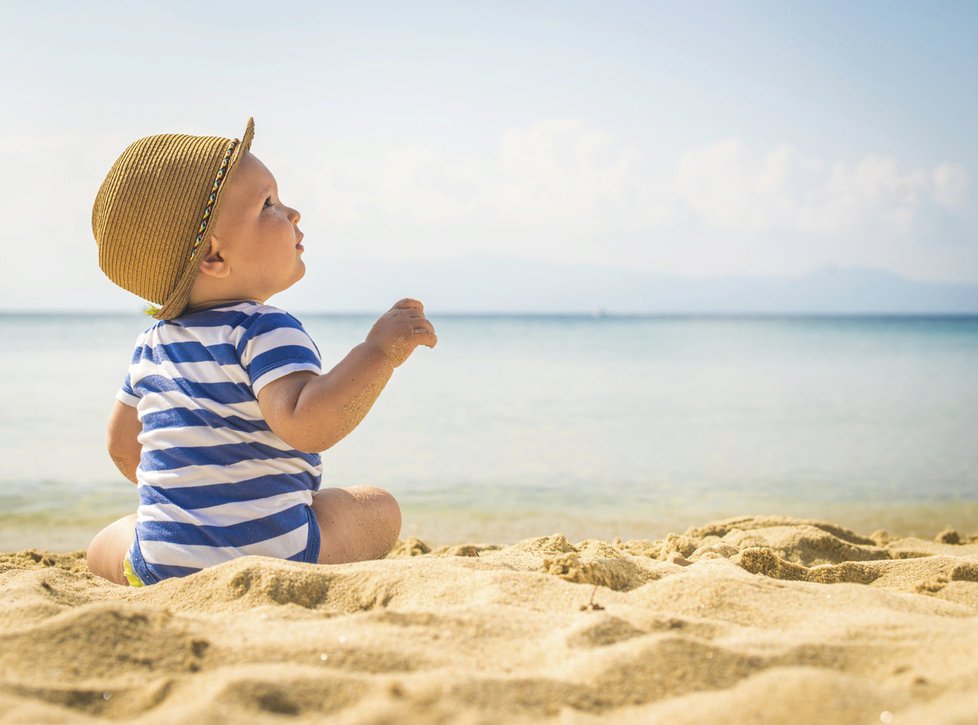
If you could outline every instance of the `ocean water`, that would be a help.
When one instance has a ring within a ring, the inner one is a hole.
[[[978,531],[978,317],[700,317],[448,316],[429,313],[440,339],[436,349],[419,348],[395,374],[366,419],[352,434],[324,454],[324,486],[380,485],[398,497],[404,514],[403,533],[434,543],[505,542],[560,531],[572,539],[591,537],[653,538],[722,517],[750,514],[779,514],[828,519],[867,533],[877,529],[931,536],[948,524],[964,532]],[[105,423],[137,335],[151,321],[139,315],[2,315],[0,323],[0,390],[7,412],[0,419],[0,548],[81,548],[101,526],[136,509],[135,487],[119,475],[105,452]],[[298,314],[322,351],[327,369],[365,337],[376,316]]]

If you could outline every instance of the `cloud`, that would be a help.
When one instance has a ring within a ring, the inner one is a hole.
[[[376,187],[376,203],[385,213],[417,219],[422,222],[434,222],[463,217],[472,210],[474,202],[471,183],[457,161],[429,148],[409,147],[392,155]]]
[[[562,225],[585,223],[618,213],[627,202],[637,174],[634,151],[620,148],[608,134],[587,127],[577,119],[558,119],[539,122],[526,129],[510,129],[502,137],[496,158],[489,163],[492,173],[483,191],[483,198],[499,218],[510,223],[528,223],[534,225]]]
[[[328,147],[321,158],[308,166],[318,170],[310,172],[305,169],[288,174],[290,187],[316,189],[319,200],[312,205],[337,225],[354,225],[384,218],[405,223],[441,223],[466,217],[478,210],[478,180],[482,169],[478,168],[478,161],[439,148],[416,145],[397,146],[360,143]]]
[[[853,160],[818,158],[786,142],[758,151],[741,139],[729,138],[679,151],[670,159],[653,161],[644,149],[624,145],[607,133],[576,119],[551,119],[503,132],[497,147],[481,154],[421,145],[335,149],[321,166],[330,170],[318,180],[328,200],[324,208],[336,224],[352,225],[382,218],[429,225],[469,223],[480,228],[571,230],[597,232],[660,232],[812,235],[832,239],[865,233],[909,235],[919,228],[936,209],[953,215],[966,207],[970,176],[964,167],[947,161],[930,167],[908,167],[895,158],[870,152]]]
[[[962,208],[968,189],[969,180],[967,171],[962,166],[951,164],[943,164],[932,170],[931,179],[933,186],[933,192],[935,199],[941,206],[954,210]]]
[[[368,220],[379,215],[430,224],[464,221],[500,227],[538,227],[604,225],[629,217],[634,207],[641,172],[634,166],[635,150],[620,148],[608,134],[589,128],[577,119],[555,119],[505,131],[494,149],[481,153],[451,150],[432,146],[350,146],[330,148],[320,166],[330,169],[318,180],[325,183],[329,200],[323,207],[334,221],[348,224]]]
[[[808,156],[792,145],[782,143],[763,153],[752,152],[744,141],[734,138],[684,152],[678,160],[674,186],[679,200],[706,226],[717,231],[750,232],[776,232],[837,237],[862,232],[909,234],[927,211],[928,203],[935,203],[948,210],[958,209],[965,198],[968,174],[962,167],[947,163],[931,168],[903,168],[895,158],[870,153],[855,162],[829,161]]]
[[[824,171],[823,162],[802,157],[793,146],[780,144],[758,159],[741,139],[729,138],[704,147],[690,149],[680,154],[672,179],[671,187],[676,202],[692,213],[697,221],[707,227],[721,231],[761,232],[798,223],[800,209],[794,190],[813,187],[813,180]]]
[[[972,172],[952,160],[914,166],[888,154],[866,153],[843,158],[822,157],[789,142],[758,146],[734,136],[676,150],[654,146],[654,139],[624,141],[577,118],[545,120],[506,130],[484,146],[406,143],[401,140],[339,141],[306,147],[294,155],[259,154],[276,176],[284,200],[301,210],[311,259],[317,254],[391,260],[430,259],[475,255],[509,256],[697,275],[743,273],[771,274],[796,273],[827,263],[872,266],[935,279],[973,279],[977,253]],[[97,268],[90,226],[91,203],[110,162],[119,151],[117,138],[79,145],[60,135],[0,136],[0,161],[14,182],[0,199],[0,213],[6,221],[0,238],[11,264],[26,271],[5,292],[7,303],[39,293],[69,297],[110,292]],[[44,265],[35,265],[29,256],[43,248]]]

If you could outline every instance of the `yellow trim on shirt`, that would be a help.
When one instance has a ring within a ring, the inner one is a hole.
[[[145,586],[133,569],[131,561],[127,558],[124,558],[123,564],[124,574],[130,585],[136,587],[140,587]]]

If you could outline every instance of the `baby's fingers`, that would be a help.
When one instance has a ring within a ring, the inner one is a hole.
[[[418,300],[411,298],[404,298],[397,302],[391,309],[416,309],[423,312],[423,304]]]
[[[432,348],[437,344],[437,337],[434,331],[433,327],[429,321],[425,320],[415,324],[412,330],[412,335],[419,344],[423,344]]]

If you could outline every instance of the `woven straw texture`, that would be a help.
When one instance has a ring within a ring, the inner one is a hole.
[[[162,134],[142,138],[130,144],[111,167],[97,194],[92,210],[92,228],[98,247],[99,264],[104,273],[117,285],[160,307],[153,315],[158,319],[171,319],[179,315],[186,306],[200,260],[208,253],[210,236],[220,213],[223,194],[241,156],[249,150],[254,132],[254,120],[250,117],[241,140],[220,137],[179,134]],[[233,143],[233,150],[228,160],[228,151]]]

